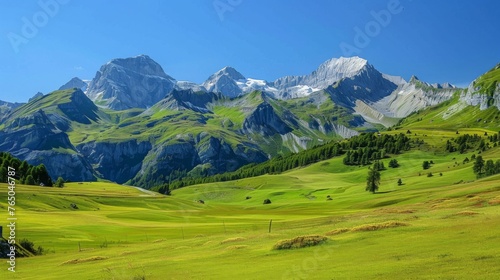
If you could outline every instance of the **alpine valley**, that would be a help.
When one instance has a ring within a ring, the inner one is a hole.
[[[474,81],[464,90],[449,84],[428,84],[413,76],[408,82],[400,77],[383,74],[365,60],[358,57],[329,59],[308,75],[283,77],[273,81],[247,78],[232,67],[226,67],[211,75],[201,84],[177,80],[166,73],[160,65],[144,54],[136,57],[112,60],[103,65],[92,80],[73,78],[57,90],[45,95],[39,93],[24,104],[0,101],[0,151],[7,152],[33,165],[44,164],[52,178],[62,177],[70,181],[86,181],[105,180],[147,188],[187,175],[204,176],[233,171],[247,164],[263,162],[274,157],[298,152],[334,140],[351,137],[363,133],[395,127],[399,123],[410,120],[419,123],[418,112],[430,107],[440,109],[428,125],[453,121],[458,128],[472,125],[467,121],[459,121],[456,117],[464,113],[474,112],[474,126],[498,130],[496,119],[500,105],[499,65]]]

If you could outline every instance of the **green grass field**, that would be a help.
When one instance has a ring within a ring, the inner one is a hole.
[[[130,187],[101,182],[83,183],[69,183],[63,188],[45,188],[19,185],[16,189],[16,207],[18,220],[17,239],[26,238],[47,250],[45,255],[18,259],[15,273],[7,272],[8,264],[4,261],[0,268],[0,279],[497,279],[500,274],[500,175],[477,180],[472,171],[472,163],[462,164],[463,159],[473,154],[446,154],[439,148],[446,139],[454,136],[454,131],[433,131],[415,128],[411,130],[426,141],[426,145],[397,157],[400,167],[383,171],[379,193],[373,194],[364,191],[367,167],[345,166],[339,157],[277,175],[268,175],[234,181],[192,186],[176,190],[168,197]],[[319,246],[290,250],[272,250],[279,241],[304,235],[320,235],[329,238]],[[0,183],[0,217],[7,218],[7,185]],[[497,148],[481,153],[485,159],[499,158]],[[430,170],[422,171],[422,160],[434,160]],[[396,182],[400,177],[405,185],[398,186]],[[264,206],[263,199],[269,199],[273,202]],[[427,172],[433,172],[434,177],[426,177]],[[273,226],[269,234],[270,219]],[[79,209],[71,208],[73,202]]]

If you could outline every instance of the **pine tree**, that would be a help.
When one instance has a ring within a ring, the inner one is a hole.
[[[476,157],[475,162],[473,166],[473,170],[475,174],[476,174],[479,178],[484,171],[484,167],[485,163],[481,155],[480,155]]]
[[[392,159],[391,161],[390,159],[389,166],[389,167],[394,168],[395,168],[399,167],[399,163],[398,163],[397,159]]]
[[[381,179],[380,173],[374,166],[373,168],[369,168],[369,172],[368,172],[366,189],[364,190],[374,193],[378,190],[380,182],[380,177]]]
[[[495,165],[493,161],[493,160],[489,159],[491,160],[487,160],[485,164],[485,174],[486,176],[490,176],[495,174]]]
[[[401,186],[403,183],[401,178],[399,178],[397,182],[398,186]]]
[[[423,161],[423,165],[422,166],[424,170],[430,168],[430,164],[429,161]]]

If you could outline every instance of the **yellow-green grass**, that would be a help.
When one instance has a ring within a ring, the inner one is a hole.
[[[18,226],[17,239],[26,238],[48,250],[45,255],[17,260],[16,274],[8,272],[6,262],[1,265],[0,279],[135,279],[249,279],[470,279],[477,275],[479,279],[495,279],[500,270],[500,175],[477,180],[472,172],[471,164],[454,165],[470,154],[435,155],[432,151],[417,150],[397,156],[400,168],[383,170],[379,194],[371,194],[364,190],[367,167],[345,167],[340,157],[277,175],[268,175],[235,181],[192,186],[174,191],[171,197],[144,192],[135,188],[100,182],[67,184],[65,188],[45,188],[19,185],[16,189]],[[288,250],[272,250],[279,241],[309,235],[329,236],[327,242],[313,247]],[[0,217],[7,217],[6,191],[0,193]],[[422,160],[432,160],[436,163],[428,170],[435,175],[428,178],[422,168]],[[483,152],[484,158],[495,158],[496,150]],[[332,230],[349,229],[341,234],[328,235]],[[397,186],[397,178],[402,178],[404,186]],[[271,199],[271,204],[263,205],[265,198]],[[76,204],[79,209],[72,209],[70,203]],[[7,190],[7,185],[1,184],[1,188]],[[272,218],[271,233],[268,228]],[[204,199],[205,204],[195,202]]]

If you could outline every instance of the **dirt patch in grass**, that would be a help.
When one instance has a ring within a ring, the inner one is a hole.
[[[326,235],[335,235],[344,233],[349,232],[372,231],[374,231],[383,229],[399,227],[404,226],[409,226],[409,224],[407,223],[396,221],[389,221],[387,222],[375,224],[367,224],[354,227],[349,229],[350,228],[342,228],[334,230],[331,231],[326,233]]]
[[[75,264],[89,262],[103,260],[109,259],[106,257],[95,256],[93,257],[82,259],[75,259],[63,262],[62,265],[73,264]]]
[[[223,244],[235,242],[245,241],[246,239],[242,237],[237,237],[233,238],[229,238],[224,240],[219,243],[222,244]]]
[[[327,241],[327,237],[318,235],[308,235],[306,236],[300,236],[290,239],[283,240],[279,241],[274,245],[273,250],[295,249],[313,246],[319,245]]]
[[[480,214],[478,212],[470,211],[462,211],[457,213],[454,215],[463,216],[472,216]]]
[[[158,240],[154,240],[153,243],[160,243],[165,241],[165,239],[156,239]]]
[[[409,224],[407,223],[395,221],[389,221],[391,222],[386,222],[377,224],[373,224],[361,225],[353,228],[350,230],[354,232],[361,231],[372,231],[390,228],[392,228],[404,226],[408,226]]]
[[[203,244],[201,245],[204,246],[209,245],[213,243],[213,241],[208,241]]]
[[[327,236],[328,234],[328,236],[341,234],[347,232],[348,232],[351,230],[347,228],[341,228],[339,229],[333,230],[329,232],[326,233]]]
[[[392,214],[390,213],[397,214],[410,214],[415,212],[415,210],[407,209],[403,209],[385,208],[381,208],[383,209],[379,209],[375,210],[375,212],[380,213],[387,213]]]
[[[494,198],[496,199],[489,200],[488,204],[493,206],[496,205],[500,205],[500,199]]]
[[[233,246],[229,246],[225,249],[230,250],[236,250],[243,249],[248,247],[248,245],[231,245]]]

